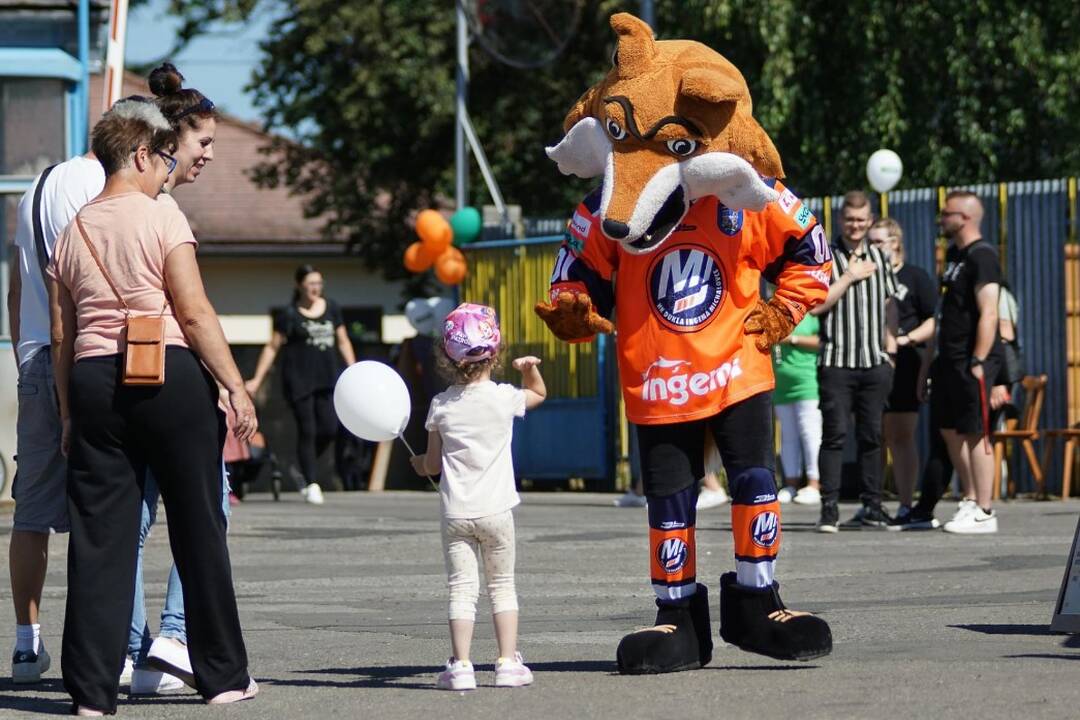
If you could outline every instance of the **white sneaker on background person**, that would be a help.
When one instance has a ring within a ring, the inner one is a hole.
[[[794,504],[810,506],[816,506],[821,504],[821,494],[818,488],[810,486],[805,486],[797,491],[793,499]]]
[[[49,670],[51,663],[51,659],[42,642],[40,643],[37,652],[30,650],[15,650],[12,659],[12,682],[16,684],[28,684],[40,682],[42,674]]]
[[[135,667],[132,673],[130,683],[130,695],[153,695],[172,694],[186,690],[188,685],[178,677],[151,667]]]
[[[949,522],[955,522],[960,520],[972,513],[977,509],[977,505],[974,499],[964,498],[958,503],[957,510]]]
[[[696,505],[696,510],[703,510],[719,506],[727,503],[731,500],[724,489],[712,490],[703,488],[699,493]]]
[[[632,490],[628,490],[621,496],[612,502],[615,507],[644,507],[648,504],[644,495],[637,495]]]
[[[777,493],[777,499],[780,504],[787,504],[792,502],[796,496],[797,492],[794,488],[788,485],[784,485]]]
[[[496,659],[495,682],[495,687],[523,687],[533,683],[533,675],[531,671],[525,664],[521,652],[515,652],[513,658],[501,658]]]
[[[998,532],[998,521],[996,512],[992,510],[988,513],[976,506],[967,512],[946,523],[943,528],[945,532],[955,534],[989,534]]]
[[[134,664],[130,657],[125,657],[123,669],[122,669],[119,680],[119,686],[125,686],[131,684],[134,668]]]
[[[147,664],[155,669],[178,678],[188,686],[194,688],[195,684],[192,667],[186,645],[175,638],[163,637],[155,638],[147,655]]]
[[[315,505],[320,505],[324,504],[324,497],[320,485],[317,483],[309,483],[301,492],[306,502]]]
[[[477,689],[474,670],[471,662],[458,660],[451,657],[447,662],[444,670],[437,675],[436,686],[441,689],[460,691],[461,690],[472,690]]]

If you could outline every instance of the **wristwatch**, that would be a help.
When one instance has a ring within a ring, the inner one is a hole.
[[[980,358],[976,356],[972,356],[970,363],[969,362],[970,367],[980,366],[985,363],[985,358]]]

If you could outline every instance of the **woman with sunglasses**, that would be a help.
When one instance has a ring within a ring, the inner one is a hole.
[[[193,673],[187,649],[187,636],[182,585],[175,564],[171,570],[157,638],[152,640],[146,614],[143,581],[143,554],[145,542],[156,519],[159,496],[158,484],[152,473],[148,473],[144,486],[133,609],[128,646],[128,659],[121,677],[121,685],[130,680],[131,695],[147,695],[176,692],[187,685],[194,687]],[[213,146],[216,130],[216,116],[213,103],[196,89],[182,87],[184,78],[172,64],[164,63],[149,74],[149,86],[156,104],[177,135],[176,149],[169,158],[170,173],[157,199],[158,204],[179,212],[179,207],[170,194],[175,188],[196,181],[207,163],[213,160]],[[229,517],[228,482],[223,469],[221,503],[223,515]]]
[[[226,426],[218,405],[218,382],[228,389],[239,439],[249,439],[257,428],[255,412],[212,306],[206,297],[195,255],[196,241],[182,212],[155,200],[168,178],[177,143],[175,131],[152,102],[126,100],[105,114],[92,131],[92,149],[105,170],[106,186],[99,196],[82,208],[57,241],[49,269],[52,350],[63,431],[61,444],[68,457],[68,495],[71,529],[68,558],[68,587],[62,662],[64,683],[79,715],[114,714],[131,616],[143,485],[148,469],[158,481],[168,510],[170,543],[184,586],[194,683],[202,696],[213,705],[251,698],[258,690],[248,672],[220,506],[222,442]],[[163,322],[164,380],[151,386],[125,384],[126,327],[130,316],[160,316]]]

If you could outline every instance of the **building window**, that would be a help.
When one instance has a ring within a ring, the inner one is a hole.
[[[0,175],[34,176],[50,165],[65,159],[66,96],[64,80],[49,78],[24,78],[0,77]]]

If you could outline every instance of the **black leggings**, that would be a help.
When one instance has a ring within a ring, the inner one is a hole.
[[[68,555],[68,587],[62,655],[63,684],[77,704],[115,713],[119,678],[124,660],[132,611],[138,541],[142,507],[142,482],[148,467],[157,479],[167,512],[170,546],[183,586],[189,652],[198,690],[205,697],[248,687],[247,657],[236,606],[221,503],[221,455],[225,429],[224,416],[216,408],[218,389],[193,352],[173,346],[166,351],[165,384],[157,387],[134,387],[121,384],[122,356],[89,357],[74,364],[70,378],[71,449],[68,461],[68,501],[71,526]]]
[[[301,471],[307,484],[317,483],[317,461],[331,443],[335,443],[335,466],[340,473],[340,452],[344,443],[336,442],[339,430],[339,425],[332,399],[333,391],[328,389],[316,391],[303,397],[291,400],[290,405],[297,424],[298,436],[297,456]]]

